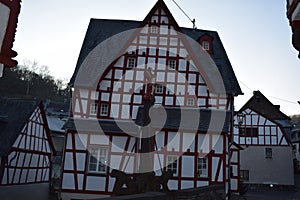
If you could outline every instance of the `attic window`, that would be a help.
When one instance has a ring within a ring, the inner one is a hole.
[[[198,41],[199,43],[206,52],[210,54],[213,54],[213,44],[212,46],[214,38],[210,35],[206,33],[206,34],[203,35],[199,37]]]
[[[206,41],[203,41],[202,44],[203,49],[207,51],[211,50],[210,49],[210,42]]]
[[[158,27],[156,25],[152,25],[150,28],[150,33],[157,33],[158,31]]]

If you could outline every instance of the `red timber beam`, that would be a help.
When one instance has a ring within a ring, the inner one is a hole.
[[[18,16],[20,12],[21,2],[21,0],[0,0],[0,6],[1,4],[5,6],[10,10],[9,13],[7,24],[4,31],[4,37],[2,42],[0,39],[0,48],[1,46],[0,53],[0,63],[5,65],[3,66],[7,67],[13,67],[17,65],[19,63],[15,60],[11,58],[18,56],[16,51],[12,50],[12,49],[15,38],[16,28],[17,28]],[[1,29],[3,28],[2,26]]]

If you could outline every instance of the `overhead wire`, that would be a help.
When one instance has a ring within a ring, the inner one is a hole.
[[[275,99],[289,103],[294,104],[298,104],[298,102],[294,101],[292,101],[285,99],[277,97],[271,96],[268,95],[267,97]],[[246,84],[242,81],[241,80],[237,80],[249,90],[253,92],[255,91],[253,90]]]
[[[195,23],[195,19],[192,20],[188,15],[180,6],[175,0],[172,0],[175,4],[182,12],[193,24],[193,28],[196,29]]]

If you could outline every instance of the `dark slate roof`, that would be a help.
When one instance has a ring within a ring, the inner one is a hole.
[[[290,118],[286,115],[280,111],[279,106],[274,105],[259,91],[254,91],[253,95],[240,110],[241,111],[245,110],[245,109],[249,108],[260,114],[261,114],[269,119],[274,121],[282,125],[286,126],[286,123],[290,123]]]
[[[23,128],[27,122],[30,116],[34,110],[38,105],[38,101],[28,100],[0,99],[0,156],[2,156],[7,155],[11,147],[17,138]]]
[[[84,132],[95,133],[114,133],[118,134],[123,133],[129,133],[134,135],[138,133],[138,127],[131,121],[121,121],[107,120],[87,119],[77,119],[69,118],[68,120],[63,127],[63,129],[70,131]],[[102,130],[101,132],[100,130],[100,126]]]
[[[76,77],[80,67],[84,60],[91,51],[98,45],[110,37],[119,33],[129,30],[137,28],[141,25],[141,21],[118,20],[102,19],[91,19],[87,30],[86,34],[78,59],[75,70],[69,84],[74,85]],[[201,35],[207,34],[213,37],[213,46],[214,52],[211,56],[213,60],[216,64],[224,81],[225,88],[227,93],[231,94],[236,95],[242,94],[242,92],[224,48],[217,32],[213,31],[185,28],[181,28],[182,32],[190,37],[196,41]]]
[[[177,130],[179,129],[184,130],[210,131],[219,133],[222,132],[228,132],[230,125],[230,111],[224,111],[205,109],[190,109],[184,108],[182,109],[174,107],[165,107],[166,118],[163,121],[162,107],[157,107],[153,106],[151,110],[151,127],[163,129],[161,128]],[[149,124],[143,124],[143,112],[144,108],[140,107],[138,111],[137,118],[136,122],[128,121],[100,120],[82,119],[76,119],[76,123],[73,119],[69,119],[64,126],[64,128],[70,131],[74,131],[99,132],[99,124],[105,133],[126,133],[137,134],[139,129],[138,126],[143,126]],[[195,116],[198,116],[199,121],[195,120]]]
[[[230,111],[225,111],[209,109],[188,108],[172,107],[163,107],[159,106],[157,107],[153,106],[150,110],[151,122],[150,122],[152,127],[157,128],[173,129],[190,130],[206,131],[227,132],[229,131],[230,123]],[[148,123],[144,124],[144,119],[143,113],[145,108],[141,106],[138,111],[136,123],[140,126],[148,125]]]

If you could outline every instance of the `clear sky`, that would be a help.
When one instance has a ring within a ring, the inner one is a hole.
[[[286,1],[282,0],[228,0],[224,1],[216,0],[175,0],[190,17],[196,20],[196,26],[200,29],[213,30],[218,31],[241,87],[245,95],[236,99],[236,109],[240,108],[252,95],[253,90],[260,90],[272,103],[281,105],[281,111],[288,115],[300,114],[300,105],[296,103],[300,98],[300,61],[297,57],[297,51],[291,46],[291,30],[286,15]],[[40,0],[36,1],[28,0],[23,0],[17,30],[14,48],[19,54],[17,59],[21,65],[25,59],[36,61],[41,65],[47,65],[52,75],[58,78],[70,78],[73,73],[90,18],[114,19],[143,20],[157,0],[84,0]],[[164,0],[180,27],[192,27],[192,24],[171,0]]]

